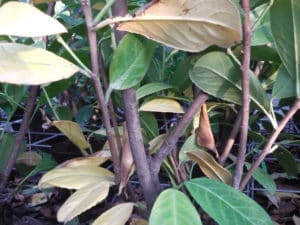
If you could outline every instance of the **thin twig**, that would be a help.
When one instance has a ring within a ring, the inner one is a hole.
[[[3,190],[6,184],[12,170],[16,161],[20,148],[25,138],[26,131],[28,130],[30,118],[34,107],[37,94],[39,90],[39,86],[32,86],[30,90],[29,97],[27,101],[26,108],[24,112],[23,119],[15,142],[8,162],[7,165],[4,170],[3,175],[0,186],[0,189]]]
[[[253,174],[258,167],[268,154],[272,153],[271,149],[277,138],[288,122],[295,114],[300,108],[300,98],[298,98],[292,107],[286,115],[279,124],[278,126],[273,132],[267,143],[263,149],[261,153],[254,163],[253,162],[252,166],[246,175],[241,183],[240,188],[240,190],[243,190],[246,186]]]
[[[208,95],[202,92],[200,92],[200,93],[190,106],[174,129],[169,134],[160,148],[157,153],[152,160],[151,165],[151,170],[153,175],[158,174],[162,163],[175,147],[176,144],[178,140],[182,135],[194,117],[194,116],[200,109],[200,108],[204,102],[208,99]]]
[[[112,126],[111,126],[110,122],[110,118],[107,104],[105,100],[104,94],[100,79],[99,77],[100,75],[98,56],[97,39],[96,33],[93,29],[93,20],[90,1],[88,0],[84,0],[82,3],[82,9],[85,16],[86,23],[87,25],[89,45],[90,45],[90,53],[92,68],[92,78],[96,93],[99,105],[100,105],[103,117],[104,122],[104,126],[105,126],[110,149],[112,156],[113,166],[114,164],[115,179],[116,183],[119,183],[120,167],[120,157],[115,144]]]
[[[233,187],[237,189],[239,188],[243,173],[243,169],[245,161],[245,157],[247,141],[248,131],[249,116],[250,104],[250,94],[249,75],[249,71],[251,51],[251,37],[252,33],[250,21],[250,0],[243,0],[242,2],[245,18],[243,26],[243,54],[244,52],[242,67],[241,66],[242,74],[242,118],[239,145],[238,157],[235,172],[233,179]]]
[[[236,118],[235,122],[228,139],[221,156],[220,157],[219,162],[222,166],[223,165],[227,158],[230,153],[231,150],[236,138],[237,134],[238,134],[241,123],[242,115],[241,111],[240,111],[237,118]]]

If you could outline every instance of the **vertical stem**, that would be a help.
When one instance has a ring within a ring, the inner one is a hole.
[[[26,131],[28,130],[30,118],[34,107],[36,98],[39,88],[39,86],[32,86],[30,90],[29,98],[28,98],[25,111],[24,112],[23,118],[18,134],[11,153],[8,163],[4,170],[3,175],[0,186],[0,189],[3,190],[5,186],[11,172],[13,168],[21,146],[25,138]]]
[[[93,20],[90,2],[89,0],[82,0],[82,9],[85,16],[86,23],[88,32],[88,37],[90,48],[90,53],[92,68],[92,74],[91,76],[94,84],[97,97],[99,105],[100,105],[106,130],[108,140],[113,162],[116,179],[116,183],[119,183],[120,169],[120,157],[116,147],[114,139],[113,130],[110,123],[110,119],[107,102],[106,103],[102,86],[99,76],[100,76],[99,63],[98,59],[97,38],[96,33],[93,29]]]
[[[242,4],[244,12],[245,18],[243,26],[243,53],[244,53],[242,66],[241,71],[242,69],[242,91],[243,89],[242,98],[243,103],[242,108],[242,117],[240,137],[239,144],[239,149],[237,163],[235,171],[235,174],[233,178],[233,187],[237,189],[239,188],[243,173],[243,169],[245,161],[246,146],[247,144],[248,128],[249,116],[250,104],[249,71],[251,51],[251,34],[252,34],[250,22],[250,3],[249,5],[250,0],[242,0]]]
[[[133,89],[128,89],[123,91],[123,99],[125,111],[125,117],[127,122],[127,126],[130,146],[135,164],[138,177],[142,187],[147,207],[149,213],[155,200],[160,190],[159,186],[158,173],[156,177],[152,176],[143,141],[139,116],[138,111],[138,103],[136,99],[136,91]],[[124,0],[117,0],[113,6],[112,9],[113,16],[124,16],[127,12],[127,2]],[[119,42],[122,38],[126,32],[115,31],[116,42]]]
[[[263,149],[260,155],[254,163],[246,175],[241,183],[240,188],[240,190],[243,190],[246,186],[256,169],[258,168],[261,163],[270,152],[272,147],[272,146],[283,129],[288,122],[295,114],[300,108],[300,98],[298,98],[292,107],[286,115],[279,124],[278,126],[273,132],[267,143]]]

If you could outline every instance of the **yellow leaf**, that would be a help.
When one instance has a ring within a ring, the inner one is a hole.
[[[19,164],[24,164],[28,166],[35,166],[39,164],[41,160],[42,157],[37,153],[35,152],[29,151],[31,152],[26,152],[19,156],[16,161]]]
[[[32,1],[34,5],[46,3],[56,2],[58,0],[34,0]]]
[[[90,166],[77,166],[79,167],[61,168],[56,168],[46,173],[40,180],[38,185],[40,189],[53,187],[54,186],[71,189],[78,189],[82,188],[86,185],[104,181],[114,185],[114,174],[108,170],[100,167]]]
[[[78,167],[79,166],[98,166],[107,161],[108,159],[108,157],[90,156],[86,156],[88,157],[79,157],[68,160],[59,165],[57,168]]]
[[[132,203],[122,203],[110,209],[105,212],[99,217],[94,221],[92,225],[124,225],[129,218],[132,212],[134,204]]]
[[[227,184],[231,185],[232,183],[232,176],[230,172],[215,161],[215,159],[208,153],[204,151],[200,150],[196,151],[192,151],[186,152],[187,156],[192,160],[198,164],[202,171],[207,177],[218,180]]]
[[[119,24],[117,28],[118,30],[141,34],[148,38],[174,48],[192,52],[196,52],[201,51],[212,45],[217,45],[224,48],[228,48],[241,40],[242,34],[240,16],[236,6],[229,0],[159,0],[144,11],[138,13],[138,15],[132,18],[124,17],[127,21]]]
[[[176,101],[171,99],[159,98],[158,99],[154,99],[150,101],[145,103],[140,107],[140,111],[161,112],[166,113],[184,113],[184,112],[180,104]]]
[[[3,5],[0,9],[0,35],[9,35],[27,37],[38,37],[67,32],[66,28],[56,20],[41,11],[33,6],[26,3],[14,1],[9,1]]]
[[[18,84],[38,85],[52,82],[71,77],[75,73],[79,71],[78,67],[66,60],[50,52],[43,49],[33,47],[20,44],[12,43],[0,43],[0,82]]]
[[[138,218],[133,218],[131,222],[130,221],[130,225],[148,225],[148,222],[146,220]]]
[[[148,143],[149,145],[150,154],[153,154],[157,152],[164,142],[167,136],[167,134],[165,133],[163,134],[162,134],[158,136],[153,139]]]
[[[60,208],[58,211],[57,216],[57,220],[60,222],[65,222],[65,223],[69,221],[83,212],[91,208],[101,201],[107,197],[109,190],[109,188],[110,184],[106,182],[99,182],[92,184],[88,184],[88,185],[78,190],[68,198]]]
[[[58,121],[53,121],[53,125],[68,137],[70,141],[76,145],[81,151],[90,147],[90,145],[86,140],[80,127],[77,123],[70,121],[65,120],[62,120]]]

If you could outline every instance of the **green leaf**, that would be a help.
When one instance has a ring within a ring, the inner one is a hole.
[[[241,105],[242,103],[242,97],[241,74],[240,67],[232,61],[232,60],[229,56],[222,52],[212,52],[205,55],[199,59],[196,63],[194,67],[190,72],[190,77],[193,83],[197,85],[201,89],[211,95],[215,97]],[[262,110],[268,117],[270,108],[270,102],[259,81],[254,74],[250,70],[250,96],[252,103]]]
[[[186,195],[179,191],[175,189],[167,189],[161,193],[155,202],[150,215],[149,221],[149,225],[202,225],[199,215],[197,211]]]
[[[295,87],[297,96],[300,97],[300,0],[276,0],[270,10],[271,16],[271,27],[274,38],[278,52],[286,68],[290,75],[294,78],[295,82]]]
[[[272,153],[276,158],[278,161],[281,167],[282,167],[289,177],[296,177],[298,173],[298,165],[292,153],[285,148],[280,145],[279,144],[279,148],[276,151]]]
[[[297,82],[293,78],[288,72],[284,65],[281,65],[276,73],[277,73],[277,77],[272,91],[272,98],[277,98],[279,99],[284,98],[295,97],[296,95],[295,82]]]
[[[161,91],[164,90],[168,89],[173,88],[172,86],[164,83],[149,83],[141,87],[136,91],[136,95],[138,100],[148,95],[156,93]]]
[[[143,78],[147,71],[150,64],[153,52],[152,46],[150,44],[148,45],[140,41],[140,39],[136,36],[131,34],[127,34],[121,41],[113,56],[112,61],[110,65],[109,71],[110,79],[110,89],[122,90],[130,88],[138,84]]]
[[[179,152],[179,158],[180,162],[188,161],[189,159],[186,153],[192,151],[199,150],[197,151],[204,150],[204,148],[197,145],[196,141],[196,137],[195,133],[194,133],[186,139]]]
[[[254,179],[260,184],[268,191],[272,194],[275,194],[276,190],[276,185],[272,177],[265,171],[260,168],[257,168],[253,175]],[[251,168],[251,164],[250,163],[246,163],[246,168],[249,170]]]
[[[141,112],[140,114],[140,118],[143,135],[145,142],[148,142],[153,139],[159,135],[159,130],[157,121],[153,113],[145,112]]]
[[[196,178],[198,179],[193,179],[185,183],[186,187],[192,196],[205,212],[221,225],[230,225],[234,224],[251,225],[273,225],[273,223],[269,216],[262,207],[253,200],[244,194],[227,185],[214,180],[209,179],[205,178]]]

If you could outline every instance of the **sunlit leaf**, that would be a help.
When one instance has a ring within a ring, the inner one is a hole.
[[[186,195],[179,191],[175,189],[167,189],[159,195],[155,202],[150,215],[149,221],[149,225],[202,225],[200,217],[197,211],[191,202]]]
[[[294,88],[298,97],[300,96],[300,29],[299,31],[300,23],[300,0],[276,0],[272,6],[270,11],[271,19],[271,28],[274,38],[278,52],[287,70],[294,80]]]
[[[92,225],[123,225],[126,223],[130,216],[132,212],[134,204],[132,203],[121,203],[123,204],[118,204],[118,205],[110,209],[105,212],[99,217],[94,221]]]
[[[204,151],[200,150],[198,151],[191,151],[186,153],[189,158],[197,163],[201,169],[204,174],[208,177],[225,183],[231,185],[232,183],[232,176],[230,172],[226,169],[224,168],[218,163],[215,160],[210,154]]]
[[[138,13],[138,15],[132,18],[130,17],[125,18],[127,21],[120,24],[117,28],[119,30],[126,31],[143,35],[148,38],[164,44],[171,47],[183,50],[194,52],[200,51],[211,45],[217,45],[226,48],[231,46],[241,40],[241,25],[239,12],[234,4],[228,0],[212,0],[208,1],[196,0],[166,0],[162,1],[158,1],[144,11]]]
[[[53,125],[68,137],[72,143],[73,142],[79,149],[83,150],[90,147],[90,145],[85,138],[82,131],[80,127],[77,123],[70,121],[60,120],[58,121],[53,121]]]
[[[9,1],[3,5],[0,9],[0,35],[9,35],[27,37],[38,37],[67,32],[66,28],[56,20],[41,11],[33,6],[29,4],[22,2],[13,1]]]
[[[108,157],[94,156],[89,156],[85,157],[79,157],[68,160],[58,166],[58,168],[76,167],[81,166],[98,166],[107,161],[108,159]]]
[[[180,104],[176,101],[171,99],[161,98],[156,98],[158,99],[154,99],[145,103],[140,107],[140,111],[159,112],[168,113],[166,112],[173,113],[184,113],[184,112]]]
[[[109,188],[110,184],[106,182],[96,182],[93,184],[89,184],[86,186],[78,190],[68,198],[60,208],[57,214],[57,218],[59,222],[67,222],[69,221],[83,212],[89,209],[107,197],[109,190]]]
[[[273,225],[273,223],[269,216],[262,207],[253,200],[241,192],[236,190],[230,186],[226,185],[215,180],[210,179],[206,178],[196,178],[198,179],[193,179],[185,183],[185,185],[189,192],[196,201],[207,214],[211,217],[220,225],[231,225],[235,224],[252,225]]]
[[[35,166],[39,164],[42,158],[37,152],[29,151],[30,152],[26,152],[22,154],[17,158],[16,162],[20,164],[24,164],[28,166]]]
[[[40,179],[39,184],[39,188],[48,188],[56,186],[58,187],[72,189],[80,189],[89,184],[93,184],[96,182],[102,182],[104,181],[113,184],[114,182],[114,174],[108,170],[100,167],[90,166],[76,166],[78,167],[62,168],[56,168],[48,172]]]
[[[75,73],[79,71],[78,67],[66,60],[50,52],[43,49],[24,45],[15,43],[0,43],[0,82],[8,83],[21,84],[36,85],[48,83],[71,77]]]

